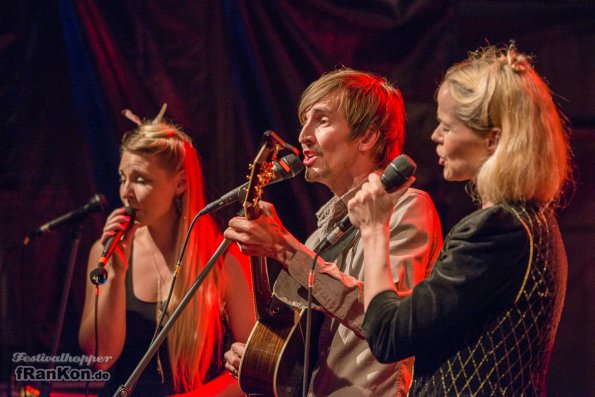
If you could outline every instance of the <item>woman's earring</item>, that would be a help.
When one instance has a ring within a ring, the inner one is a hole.
[[[179,195],[175,197],[174,202],[175,207],[177,212],[180,214],[182,213],[182,195]]]

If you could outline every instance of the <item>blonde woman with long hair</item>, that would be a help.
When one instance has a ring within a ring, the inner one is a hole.
[[[548,87],[533,68],[528,58],[512,45],[504,48],[488,47],[470,54],[469,58],[448,70],[437,93],[437,117],[439,125],[431,135],[446,181],[470,181],[474,197],[481,207],[455,225],[445,240],[443,248],[430,276],[415,287],[410,297],[399,299],[392,284],[386,283],[387,263],[387,221],[391,204],[403,193],[386,194],[375,175],[370,176],[369,181],[349,204],[350,219],[360,230],[364,244],[366,288],[363,293],[366,310],[364,326],[371,350],[381,362],[388,362],[415,355],[415,372],[409,396],[545,396],[547,369],[564,301],[567,272],[567,258],[555,215],[565,184],[571,180],[570,151],[563,119],[555,105]]]
[[[165,105],[154,120],[142,120],[128,110],[123,113],[138,126],[123,137],[120,152],[120,197],[124,205],[133,209],[137,220],[118,245],[107,266],[109,280],[99,288],[97,312],[95,306],[96,286],[88,282],[79,335],[80,345],[85,353],[109,357],[109,361],[98,364],[99,369],[110,369],[111,378],[104,391],[111,396],[128,378],[148,348],[162,314],[186,233],[193,218],[205,206],[201,166],[190,138],[177,127],[163,119]],[[222,354],[232,341],[246,341],[255,321],[244,256],[228,251],[212,270],[170,331],[166,339],[142,374],[134,390],[138,396],[162,396],[185,392],[202,396],[227,396],[242,395],[236,380],[222,370]],[[223,238],[212,219],[207,215],[199,218],[192,231],[167,311],[171,315]],[[88,265],[90,271],[96,267],[107,240],[123,228],[129,217],[123,207],[115,210],[108,216],[102,235],[90,251]],[[99,332],[95,333],[95,315]]]

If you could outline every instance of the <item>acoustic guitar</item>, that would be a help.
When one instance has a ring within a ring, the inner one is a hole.
[[[257,322],[250,335],[240,365],[238,377],[241,390],[249,396],[268,396],[291,397],[301,395],[301,385],[303,374],[304,331],[305,325],[300,312],[274,298],[272,292],[272,285],[269,276],[269,268],[272,264],[263,257],[250,257],[251,273]],[[251,167],[245,200],[243,204],[244,216],[248,219],[256,219],[259,215],[258,203],[261,197],[263,188],[269,181],[272,175],[272,166],[281,147],[287,145],[273,131],[266,131],[263,137],[260,149]]]

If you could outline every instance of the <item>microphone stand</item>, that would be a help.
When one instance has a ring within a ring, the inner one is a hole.
[[[62,295],[57,322],[55,335],[51,353],[51,357],[56,357],[58,353],[68,301],[78,250],[80,244],[82,229],[82,224],[78,224],[73,227],[73,239],[68,263],[67,272],[64,284],[64,289]],[[41,397],[49,397],[52,387],[52,382],[50,381],[44,383],[41,389]],[[55,366],[55,362],[53,359],[48,366],[51,371]]]
[[[230,244],[232,240],[224,239],[204,268],[201,272],[176,309],[165,324],[163,328],[156,337],[141,360],[124,385],[121,385],[112,397],[128,397],[132,395],[132,390],[138,379],[148,364],[167,336],[171,328],[174,324],[179,316],[195,294],[210,271]]]

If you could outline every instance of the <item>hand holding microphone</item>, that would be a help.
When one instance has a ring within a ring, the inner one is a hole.
[[[413,182],[409,182],[410,178],[415,172],[416,168],[416,164],[409,156],[402,154],[393,160],[385,170],[382,176],[370,175],[371,180],[362,186],[362,191],[358,192],[354,198],[350,201],[348,206],[350,213],[343,218],[337,225],[318,245],[314,250],[318,253],[339,241],[343,235],[349,231],[353,226],[350,217],[352,213],[358,227],[364,219],[359,216],[356,217],[354,211],[358,211],[357,215],[363,215],[364,205],[367,205],[366,210],[375,212],[375,216],[380,215],[376,212],[381,208],[376,208],[376,203],[372,202],[371,199],[380,195],[384,192],[391,193],[397,190],[401,187],[406,188]],[[386,208],[387,202],[385,198],[384,203]],[[371,213],[368,212],[368,221]],[[387,210],[391,210],[393,204]]]
[[[359,229],[363,237],[364,233],[385,230],[394,208],[396,197],[401,197],[401,194],[395,195],[391,192],[385,190],[380,178],[377,174],[370,174],[368,182],[363,185],[361,190],[348,202],[349,219],[351,224],[355,227]],[[396,191],[405,191],[413,182],[413,178],[410,177],[404,184],[399,187]]]
[[[136,220],[134,208],[128,207],[117,209],[109,216],[102,241],[104,239],[104,249],[99,259],[97,268],[92,271],[90,275],[91,282],[96,285],[100,285],[106,282],[108,274],[105,268],[110,258],[122,240],[127,240],[125,245],[129,247],[134,230],[135,218]]]
[[[363,235],[365,229],[377,227],[384,228],[392,213],[396,198],[390,194],[399,191],[405,191],[413,182],[412,176],[415,170],[415,163],[405,155],[401,155],[394,160],[381,177],[376,174],[369,175],[368,182],[364,183],[360,191],[348,202],[349,218],[352,224],[359,229]]]

